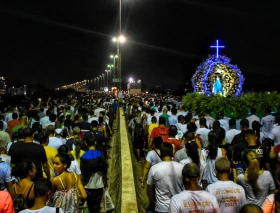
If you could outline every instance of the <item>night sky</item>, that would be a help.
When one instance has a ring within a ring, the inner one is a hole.
[[[123,0],[122,14],[123,34],[129,39],[122,47],[122,71],[123,81],[127,82],[129,77],[136,79],[141,79],[143,83],[174,88],[178,85],[189,83],[192,75],[197,67],[208,55],[216,52],[208,46],[215,44],[215,40],[219,39],[221,44],[227,47],[220,52],[232,59],[232,64],[237,64],[245,78],[244,90],[280,89],[279,78],[279,48],[280,16],[276,1],[241,1],[161,0]],[[93,79],[106,71],[107,64],[113,62],[108,55],[117,52],[116,45],[111,39],[118,34],[119,0],[86,0],[84,1],[34,1],[0,1],[0,61],[1,75],[10,79],[20,80],[26,84],[42,83],[50,87],[57,87],[86,79]]]

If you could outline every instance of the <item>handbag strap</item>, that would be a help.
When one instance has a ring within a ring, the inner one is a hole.
[[[157,151],[155,150],[154,150],[156,154],[157,154],[160,159],[161,159],[161,158]]]
[[[35,183],[33,183],[30,188],[26,197],[27,201],[29,197],[29,195],[34,184]]]

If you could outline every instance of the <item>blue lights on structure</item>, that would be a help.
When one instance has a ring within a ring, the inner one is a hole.
[[[217,65],[222,64],[227,67],[228,70],[231,70],[235,72],[238,77],[233,80],[235,80],[234,84],[235,86],[234,90],[235,89],[233,94],[226,94],[228,95],[232,95],[237,98],[240,94],[242,90],[242,86],[244,82],[245,79],[238,67],[235,65],[230,64],[230,60],[228,57],[219,55],[219,48],[225,48],[225,46],[223,46],[219,45],[219,40],[216,40],[216,46],[209,46],[212,48],[216,48],[216,55],[209,56],[209,58],[198,66],[195,73],[192,78],[192,86],[194,90],[195,93],[200,92],[206,94],[207,96],[211,96],[212,94],[212,90],[210,90],[209,83],[209,76],[215,69]]]
[[[225,46],[219,46],[219,40],[216,40],[216,46],[210,46],[210,48],[216,48],[216,58],[219,58],[219,48],[225,48]]]

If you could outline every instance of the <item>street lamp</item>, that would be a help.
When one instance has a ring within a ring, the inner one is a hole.
[[[121,71],[121,46],[120,44],[125,42],[126,38],[122,35],[121,34],[121,19],[120,21],[120,30],[119,35],[121,35],[117,38],[113,38],[113,42],[117,42],[117,46],[118,62],[118,73],[120,89],[121,89],[122,82]],[[121,0],[120,1],[120,13],[121,11]],[[120,15],[120,20],[121,18],[121,13]]]
[[[108,64],[107,67],[110,68],[110,72],[112,73],[112,68],[115,66],[111,64]],[[113,78],[115,78],[115,74],[114,72]],[[115,84],[114,85],[115,87]]]
[[[111,71],[109,70],[105,70],[105,71],[107,74],[107,88],[109,88],[108,83],[108,73]]]
[[[117,77],[115,76],[116,74],[116,68],[115,59],[118,58],[118,55],[113,55],[109,56],[114,60],[114,69],[113,78]]]

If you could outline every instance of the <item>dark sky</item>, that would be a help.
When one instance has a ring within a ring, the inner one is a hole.
[[[186,0],[123,0],[122,14],[123,34],[129,39],[122,47],[122,69],[123,81],[127,82],[129,77],[140,79],[145,83],[156,85],[172,87],[189,81],[196,68],[202,60],[207,58],[207,55],[216,53],[209,46],[215,44],[215,40],[219,39],[226,47],[221,53],[231,58],[233,64],[237,64],[244,75],[247,89],[262,87],[261,83],[266,83],[278,76],[280,16],[276,1],[238,1],[230,0],[216,1]],[[119,0],[104,0],[66,1],[22,1],[0,1],[0,63],[1,73],[5,78],[20,80],[27,83],[43,83],[50,87],[56,87],[86,79],[93,79],[105,71],[107,63],[112,62],[108,55],[116,52],[116,44],[110,40],[118,33]],[[276,88],[280,86],[275,85],[270,88]]]

